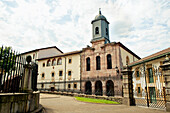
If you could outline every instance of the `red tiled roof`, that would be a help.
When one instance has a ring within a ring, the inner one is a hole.
[[[166,55],[164,54],[170,54],[170,47],[168,48],[163,50],[159,52],[153,54],[149,56],[143,58],[137,61],[130,63],[129,66],[132,66],[146,61],[156,59],[154,58],[158,58],[164,56]]]

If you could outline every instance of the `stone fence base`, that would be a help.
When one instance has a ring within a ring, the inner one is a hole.
[[[123,100],[122,99],[124,98],[120,97],[116,97],[110,96],[111,97],[106,96],[102,96],[90,95],[81,94],[68,92],[62,92],[52,91],[54,92],[48,91],[41,91],[41,93],[55,94],[58,95],[70,96],[79,97],[84,97],[89,98],[100,99],[109,100],[117,102],[119,102],[121,105]]]
[[[0,113],[18,113],[31,112],[35,110],[39,107],[39,97],[40,92],[35,92],[31,93],[4,93],[0,94]]]

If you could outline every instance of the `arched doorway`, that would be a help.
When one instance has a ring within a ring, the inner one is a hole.
[[[109,96],[114,96],[114,85],[112,80],[108,80],[106,83],[106,95]]]
[[[95,86],[95,95],[103,95],[102,83],[99,79],[99,81],[96,81]]]
[[[85,94],[91,95],[92,93],[92,85],[90,81],[87,81],[85,85]]]

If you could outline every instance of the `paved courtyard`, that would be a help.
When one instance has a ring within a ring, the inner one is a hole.
[[[119,105],[114,105],[98,104],[88,103],[76,101],[74,97],[64,96],[57,95],[51,94],[41,94],[40,97],[40,104],[44,107],[46,112],[49,113],[167,113],[163,110],[158,110],[150,108],[146,108],[133,106]]]

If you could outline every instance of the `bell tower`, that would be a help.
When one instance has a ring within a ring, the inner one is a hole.
[[[105,16],[102,15],[101,10],[99,7],[99,13],[91,23],[92,25],[92,38],[91,42],[97,41],[103,39],[105,39],[105,43],[110,43],[109,36],[109,23],[105,17]]]

